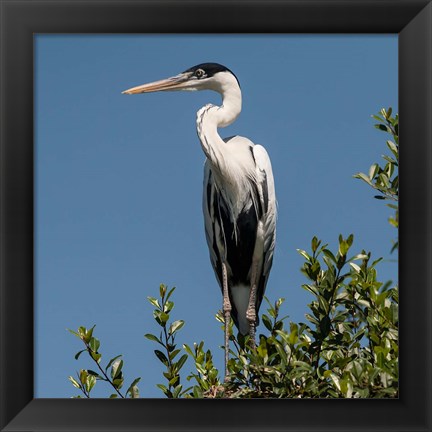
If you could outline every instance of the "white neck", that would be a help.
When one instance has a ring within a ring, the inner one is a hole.
[[[221,94],[222,98],[222,104],[220,107],[209,104],[200,109],[197,113],[197,132],[204,152],[214,165],[219,166],[223,160],[225,143],[219,135],[217,131],[217,127],[225,127],[233,123],[237,118],[241,112],[242,102],[241,90],[235,77],[230,73],[218,73],[218,79],[213,82],[209,88]]]

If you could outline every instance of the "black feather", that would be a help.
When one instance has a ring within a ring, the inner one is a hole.
[[[239,81],[237,77],[230,69],[225,66],[218,63],[202,63],[185,70],[183,73],[191,72],[195,73],[198,69],[202,69],[205,73],[205,78],[209,78],[220,72],[228,72],[232,74],[236,79],[240,87],[240,85]]]

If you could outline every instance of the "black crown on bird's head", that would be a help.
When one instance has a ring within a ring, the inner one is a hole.
[[[218,63],[209,63],[202,63],[192,67],[184,71],[183,73],[191,72],[196,75],[198,79],[203,78],[210,78],[217,73],[222,72],[228,72],[232,74],[236,79],[240,87],[239,81],[237,77],[230,69],[225,66]],[[203,75],[200,71],[204,71]]]

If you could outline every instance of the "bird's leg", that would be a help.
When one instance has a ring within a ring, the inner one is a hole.
[[[227,272],[225,262],[222,262],[222,268],[223,290],[223,305],[224,321],[225,343],[225,376],[224,381],[226,382],[229,380],[228,375],[229,344],[229,325],[231,317],[231,312],[232,308],[229,297]]]
[[[257,270],[257,265],[254,261],[252,265],[251,280],[251,289],[249,299],[248,307],[246,313],[246,317],[249,322],[249,343],[251,348],[255,348],[256,344],[255,337],[256,323],[257,319],[256,314],[256,306],[257,284],[256,280]]]

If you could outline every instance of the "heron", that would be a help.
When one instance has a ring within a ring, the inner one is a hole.
[[[207,104],[197,111],[196,122],[197,134],[206,159],[204,167],[203,208],[205,231],[212,266],[223,295],[224,334],[225,340],[225,381],[228,381],[229,339],[229,325],[231,317],[240,334],[249,337],[249,344],[252,349],[256,346],[255,337],[259,309],[263,299],[272,264],[275,245],[276,225],[276,203],[274,181],[270,159],[264,147],[238,135],[222,139],[217,130],[233,123],[240,114],[242,106],[242,96],[238,78],[229,68],[217,63],[203,63],[192,67],[172,77],[137,86],[124,91],[123,94],[137,94],[162,91],[180,91],[211,90],[220,94],[222,98],[222,105]]]

